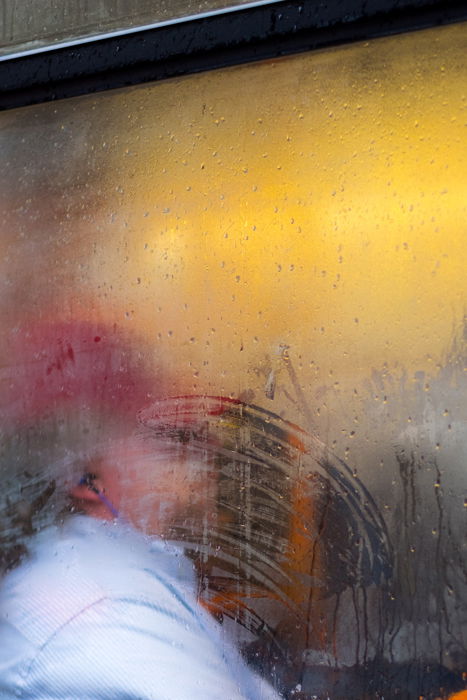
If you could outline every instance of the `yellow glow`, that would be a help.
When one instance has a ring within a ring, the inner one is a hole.
[[[465,306],[465,242],[464,237],[467,146],[465,123],[467,60],[464,49],[466,26],[454,26],[169,81],[109,97],[113,111],[128,115],[130,128],[119,129],[117,156],[120,173],[128,174],[126,149],[133,149],[131,186],[122,197],[118,216],[127,221],[125,263],[120,249],[106,250],[105,262],[100,261],[99,276],[113,281],[119,305],[131,305],[134,324],[159,337],[158,352],[172,360],[194,389],[235,392],[262,382],[254,374],[266,354],[273,356],[280,344],[289,344],[291,359],[301,358],[300,382],[306,387],[329,378],[329,371],[342,378],[368,373],[368,367],[399,363],[407,367],[425,368],[427,355],[440,359]]]
[[[76,221],[79,201],[54,240],[26,219],[27,237],[12,246],[21,260],[31,259],[44,279],[65,290],[56,309],[48,285],[38,287],[27,299],[27,265],[14,273],[23,314],[91,316],[118,323],[148,338],[164,371],[173,377],[174,390],[238,394],[248,389],[252,399],[293,417],[294,403],[265,397],[264,386],[269,372],[286,344],[300,386],[309,400],[320,386],[353,386],[375,368],[401,366],[409,372],[435,367],[442,359],[465,308],[467,140],[465,136],[467,57],[465,50],[466,24],[457,25],[217,71],[64,102],[52,120],[48,104],[33,109],[43,142],[53,142],[60,123],[77,130],[74,158],[83,150],[99,168],[91,181],[96,204],[88,204],[88,216]],[[279,379],[290,393],[290,378],[278,362]]]

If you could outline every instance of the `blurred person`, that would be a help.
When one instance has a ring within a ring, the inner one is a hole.
[[[16,358],[21,371],[11,378],[9,401],[1,404],[14,436],[4,448],[3,501],[0,511],[2,564],[5,571],[0,587],[0,698],[97,700],[125,698],[161,700],[266,699],[279,697],[269,685],[249,669],[220,626],[197,602],[195,569],[180,547],[163,540],[173,518],[187,516],[206,505],[203,497],[213,486],[209,479],[210,459],[199,445],[193,450],[190,432],[203,429],[203,418],[194,426],[189,410],[185,416],[186,400],[180,399],[181,417],[164,416],[164,401],[156,401],[152,408],[135,415],[143,394],[154,400],[146,372],[135,363],[130,346],[116,332],[84,323],[37,327],[17,349]],[[161,430],[155,430],[148,417],[161,414]],[[222,410],[222,400],[213,400],[206,410]]]

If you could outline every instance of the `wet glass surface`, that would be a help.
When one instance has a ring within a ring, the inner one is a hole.
[[[465,687],[467,600],[465,563],[467,499],[465,465],[466,161],[466,25],[437,29],[0,114],[0,148],[6,174],[2,187],[1,363],[2,483],[0,510],[1,568],[20,571],[34,532],[70,517],[70,509],[105,509],[99,478],[106,482],[106,498],[140,530],[181,543],[195,569],[198,598],[255,668],[288,698],[441,698]],[[82,505],[94,493],[93,506]]]
[[[260,5],[272,0],[255,1],[245,0],[165,0],[99,0],[93,2],[76,2],[72,0],[2,0],[0,4],[0,56],[29,51],[79,39],[117,32],[154,24],[168,22],[196,15],[208,15],[214,12],[249,4]]]

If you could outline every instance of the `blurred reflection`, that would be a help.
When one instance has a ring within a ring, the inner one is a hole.
[[[44,697],[49,686],[75,698],[100,680],[99,698],[119,667],[118,691],[133,689],[142,698],[160,686],[173,697],[215,697],[219,684],[233,683],[229,697],[273,697],[273,691],[244,665],[228,638],[234,638],[252,664],[284,689],[304,673],[303,649],[321,651],[326,632],[313,613],[316,601],[355,588],[377,585],[382,591],[391,573],[391,549],[384,523],[369,493],[343,462],[331,456],[321,442],[269,411],[232,398],[201,396],[156,398],[162,386],[149,372],[142,344],[113,327],[88,322],[42,323],[17,333],[10,347],[18,365],[3,393],[1,406],[6,432],[3,449],[4,498],[1,510],[1,562],[5,575],[0,600],[2,619],[1,687],[8,698],[24,683],[35,698]],[[231,666],[204,679],[201,690],[192,686],[216,661],[216,644]],[[182,548],[172,549],[137,536],[135,531],[178,541]],[[87,668],[86,653],[96,644],[107,661]],[[173,650],[174,643],[186,658],[187,676],[177,675],[177,684],[169,681],[181,661]],[[161,621],[151,612],[155,606],[174,619],[160,639]],[[203,613],[194,599],[194,589],[206,608],[223,624],[224,633]],[[144,670],[149,658],[164,658],[164,673],[158,672]],[[170,601],[175,589],[182,608],[189,607],[194,623]],[[119,656],[133,647],[137,656],[122,664]],[[149,606],[142,626],[139,607]]]
[[[27,383],[28,393],[9,414],[16,423],[10,451],[3,453],[6,490],[2,506],[1,559],[5,573],[0,590],[0,689],[2,698],[99,697],[180,698],[279,698],[270,686],[247,667],[216,621],[197,603],[194,570],[180,548],[170,547],[161,539],[174,519],[206,512],[211,485],[210,457],[188,438],[170,435],[179,425],[171,423],[162,435],[142,418],[138,429],[135,419],[135,403],[141,400],[141,391],[149,389],[144,369],[128,361],[132,353],[127,340],[111,330],[78,323],[76,327],[60,324],[35,328],[21,348],[24,374],[11,384],[11,399]]]
[[[122,631],[119,621],[133,615],[121,596],[151,596],[151,588],[134,589],[135,568],[151,566],[175,578],[189,597],[192,610],[216,639],[220,632],[200,614],[185,577],[193,588],[196,570],[198,597],[223,626],[225,638],[218,642],[235,667],[234,683],[258,686],[258,692],[273,695],[243,664],[226,639],[233,636],[251,663],[285,689],[302,673],[301,649],[321,648],[323,639],[310,639],[310,620],[315,626],[313,603],[353,586],[383,585],[391,571],[390,547],[384,524],[364,486],[316,439],[270,412],[227,397],[194,396],[156,399],[162,384],[150,374],[141,343],[113,327],[84,322],[35,323],[15,335],[10,349],[18,365],[2,395],[1,407],[5,429],[2,457],[4,495],[1,510],[1,562],[5,575],[0,602],[3,617],[0,677],[7,698],[20,685],[21,668],[28,667],[27,683],[37,698],[48,683],[66,693],[82,693],[83,645],[102,644],[108,658],[118,658],[121,651],[136,645],[141,664],[162,652],[139,644],[136,621],[131,634],[115,645],[103,634],[111,619],[115,635]],[[194,563],[188,568],[181,549],[166,550],[131,533],[130,526],[150,536],[158,535],[178,541]],[[184,633],[174,627],[162,643],[181,645],[190,659],[192,641],[183,641]],[[139,694],[149,679],[128,666],[122,688],[135,676]],[[94,662],[86,684],[115,672]],[[172,697],[198,697],[186,678]],[[203,683],[202,697],[209,697],[220,681],[217,677]],[[88,620],[88,608],[99,614],[102,601],[117,601],[117,608],[104,604],[102,616]],[[205,648],[202,663],[215,663]],[[202,673],[195,658],[193,675]],[[141,553],[141,560],[134,560],[133,549]],[[152,636],[150,626],[139,632]]]

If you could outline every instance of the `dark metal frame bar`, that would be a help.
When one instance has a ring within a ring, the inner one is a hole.
[[[261,6],[235,10],[138,31],[86,41],[82,43],[0,60],[0,110],[131,85],[217,68],[396,33],[467,20],[467,0],[289,0]]]

